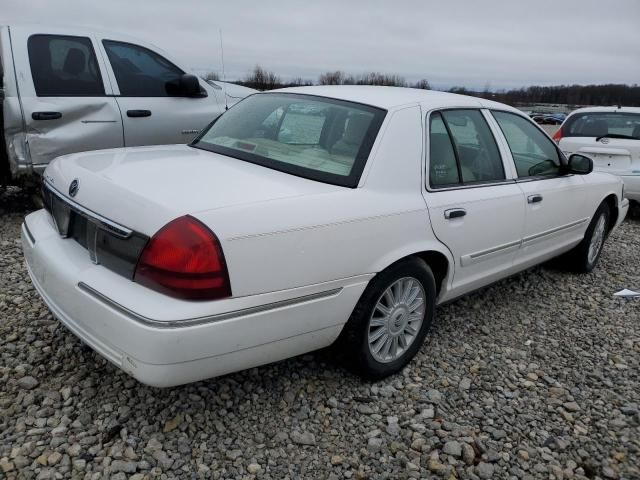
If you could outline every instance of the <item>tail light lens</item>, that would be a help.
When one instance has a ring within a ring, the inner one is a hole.
[[[211,230],[193,217],[184,216],[170,222],[154,235],[141,253],[134,275],[134,281],[150,288],[178,298],[193,300],[213,300],[231,296],[231,291],[227,267],[219,241]]]
[[[558,145],[563,136],[563,132],[562,127],[559,127],[555,134],[554,134],[552,138]]]

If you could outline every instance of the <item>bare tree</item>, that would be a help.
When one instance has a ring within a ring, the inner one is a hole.
[[[422,79],[417,82],[413,84],[412,83],[412,88],[422,89],[427,90],[431,90],[431,87],[427,79]]]
[[[345,76],[344,72],[337,70],[338,71],[328,72],[320,75],[318,82],[319,85],[341,85],[345,84],[345,80],[346,76]]]
[[[220,80],[220,77],[218,73],[214,71],[211,71],[206,74],[205,74],[204,78],[205,80],[218,81]]]
[[[280,78],[274,73],[265,69],[259,65],[255,65],[253,71],[240,83],[249,87],[260,90],[268,90],[278,88],[281,84]]]

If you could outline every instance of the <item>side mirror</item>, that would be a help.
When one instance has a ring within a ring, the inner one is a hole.
[[[573,154],[569,157],[568,164],[567,173],[571,174],[584,175],[591,173],[593,170],[593,163],[592,159],[583,155],[579,154]]]
[[[167,83],[167,92],[170,96],[193,97],[206,97],[207,95],[206,91],[202,88],[196,76],[189,74],[184,74],[176,80],[173,80]]]

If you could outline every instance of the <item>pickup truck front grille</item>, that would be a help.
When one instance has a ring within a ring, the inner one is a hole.
[[[133,279],[136,265],[142,251],[149,240],[149,237],[122,226],[93,212],[65,197],[59,192],[45,179],[42,185],[42,195],[45,208],[51,215],[61,237],[73,240],[86,249],[93,262],[129,279]]]

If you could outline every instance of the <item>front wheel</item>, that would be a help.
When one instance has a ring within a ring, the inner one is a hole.
[[[608,204],[603,202],[599,207],[594,216],[589,226],[581,243],[572,250],[569,255],[569,260],[571,269],[579,273],[588,273],[592,271],[596,265],[601,254],[609,229],[609,224],[611,212]]]
[[[432,271],[424,261],[415,256],[396,263],[377,275],[367,287],[355,308],[338,341],[338,346],[348,368],[366,378],[374,380],[383,378],[399,371],[414,357],[424,340],[434,315],[436,292],[435,281]]]

